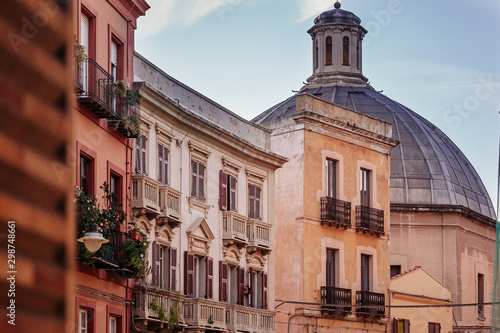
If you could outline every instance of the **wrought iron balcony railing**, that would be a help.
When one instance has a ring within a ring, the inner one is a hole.
[[[347,289],[339,288],[331,286],[321,286],[321,303],[322,311],[333,314],[345,315],[352,311],[352,297],[351,290]]]
[[[113,96],[114,100],[112,103],[112,110],[116,117],[108,119],[108,123],[117,131],[129,138],[135,138],[139,137],[140,131],[140,96],[136,90],[129,90],[126,97],[119,97]]]
[[[375,234],[379,236],[384,234],[384,212],[385,211],[365,206],[356,206],[356,230],[364,233],[368,232],[373,235]]]
[[[356,291],[356,311],[357,315],[381,317],[385,315],[385,295],[383,294],[366,291]]]
[[[108,269],[119,268],[125,267],[126,258],[125,257],[124,244],[128,237],[126,233],[121,232],[112,230],[108,230],[106,237],[110,242],[102,244],[100,249],[96,253],[95,259],[96,261],[96,267]]]
[[[338,227],[351,228],[351,203],[340,200],[330,197],[321,197],[321,223],[324,224],[328,223],[329,227],[334,225]]]
[[[113,77],[94,60],[90,58],[88,58],[80,62],[75,57],[75,84],[77,88],[77,93],[79,101],[98,117],[103,118],[110,118],[114,117],[113,104],[114,99],[113,94]]]

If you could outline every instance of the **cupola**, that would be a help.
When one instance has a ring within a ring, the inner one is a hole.
[[[336,2],[333,10],[326,11],[319,15],[314,21],[314,26],[307,32],[311,35],[313,43],[313,74],[308,80],[309,87],[314,86],[322,86],[332,84],[338,85],[363,86],[367,86],[368,79],[362,75],[362,40],[367,31],[360,25],[361,19],[351,12],[340,9],[341,4]]]

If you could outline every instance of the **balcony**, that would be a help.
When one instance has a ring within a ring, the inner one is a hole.
[[[371,235],[375,235],[380,236],[384,234],[384,211],[365,206],[356,206],[356,231],[361,231],[364,233],[370,233]]]
[[[247,232],[247,217],[241,215],[231,211],[223,211],[223,239],[227,245],[235,244],[240,248],[247,244],[248,244]]]
[[[352,299],[351,290],[347,289],[339,288],[331,286],[321,286],[321,306],[322,312],[331,315],[340,316],[344,316],[352,311],[351,305]]]
[[[226,311],[227,329],[232,332],[250,331],[267,332],[274,332],[274,312],[266,310],[257,309],[235,305],[228,305]]]
[[[113,97],[112,109],[116,117],[108,119],[108,124],[113,127],[117,131],[126,137],[131,138],[138,138],[140,131],[140,96],[137,90],[127,90],[125,97]]]
[[[383,317],[385,314],[385,295],[383,294],[366,291],[356,291],[356,313],[358,316]]]
[[[249,219],[247,223],[247,235],[249,244],[248,245],[249,247],[253,247],[259,250],[263,250],[264,251],[268,250],[272,250],[271,235],[271,229],[272,225],[262,221],[253,219]]]
[[[185,324],[191,327],[208,328],[220,330],[227,330],[226,319],[226,312],[227,304],[207,299],[189,298],[184,300],[184,312],[183,310]]]
[[[147,217],[151,220],[157,216],[160,212],[159,189],[160,183],[152,179],[145,175],[134,175],[132,178],[132,207],[140,213],[145,213]]]
[[[109,230],[106,235],[109,242],[101,245],[101,248],[96,252],[96,256],[94,258],[96,267],[106,269],[111,269],[111,270],[125,267],[125,258],[124,243],[128,237],[125,233],[111,230]]]
[[[340,200],[330,197],[321,197],[321,225],[328,223],[329,226],[335,226],[338,228],[342,228],[346,229],[351,227],[351,203]]]
[[[159,187],[159,200],[160,214],[158,218],[162,226],[165,223],[169,223],[170,227],[173,229],[177,227],[181,224],[181,192],[175,190],[166,185],[164,185]]]
[[[113,118],[115,115],[112,108],[114,99],[113,94],[113,77],[92,59],[88,58],[80,62],[75,57],[75,83],[77,90],[77,97],[81,104],[85,106],[99,118]]]
[[[135,320],[137,325],[142,329],[153,326],[161,326],[167,322],[170,311],[171,308],[177,306],[179,311],[179,324],[182,325],[184,321],[183,312],[183,297],[180,297],[174,292],[154,288],[134,286],[132,301],[133,299],[132,315]],[[155,311],[153,304],[163,310],[164,315],[160,315],[160,311]]]

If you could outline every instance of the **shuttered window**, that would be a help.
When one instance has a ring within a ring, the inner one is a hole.
[[[94,160],[86,155],[80,154],[80,187],[85,195],[90,195],[88,194],[94,193],[93,180],[94,176],[93,178]]]
[[[429,333],[440,333],[441,331],[441,327],[440,323],[428,323]]]
[[[207,293],[206,298],[209,299],[213,299],[213,274],[214,276],[213,269],[213,258],[207,256],[206,261],[206,268],[207,274],[206,283],[207,283],[206,287]]]
[[[146,167],[147,139],[145,135],[141,134],[136,140],[136,173],[139,174],[146,174]]]
[[[111,67],[111,75],[113,76],[113,80],[117,80],[118,79],[117,75],[118,61],[118,44],[113,41],[111,41],[111,47],[110,45],[111,53],[110,57]]]
[[[261,194],[261,188],[255,185],[249,184],[248,189],[249,205],[249,209],[248,216],[251,218],[260,220],[261,218],[260,206]]]
[[[362,254],[361,257],[361,290],[364,291],[369,291],[370,289],[370,264],[371,256],[369,255]]]
[[[85,47],[85,51],[88,55],[89,54],[90,42],[90,18],[86,15],[83,13],[81,13],[81,17],[80,24],[81,22],[80,28],[81,26],[80,37],[80,44]]]
[[[394,318],[393,325],[393,333],[410,333],[410,320],[406,319],[402,319]]]
[[[228,302],[228,280],[229,268],[227,263],[220,260],[219,265],[219,301],[222,302]]]
[[[237,182],[236,178],[231,175],[226,174],[222,169],[220,172],[219,202],[221,210],[238,211],[236,209],[236,195],[237,191],[236,190]]]
[[[171,290],[177,290],[176,286],[177,278],[177,249],[172,247],[170,249],[170,255],[169,259],[170,265],[170,269],[169,273],[170,277],[170,286],[169,286]]]
[[[361,205],[364,206],[369,207],[370,205],[370,187],[371,175],[369,170],[361,169],[360,172],[360,191]]]
[[[262,275],[262,309],[268,310],[268,274],[265,272],[263,272]]]
[[[336,172],[337,174],[336,167],[337,163],[335,160],[327,159],[326,162],[326,180],[327,196],[332,198],[336,198],[336,186],[337,188],[336,179]]]
[[[160,285],[161,269],[161,265],[160,260],[161,262],[160,253],[160,244],[155,241],[153,241],[152,246],[152,260],[153,264],[152,267],[152,281],[154,285],[159,287]]]
[[[191,162],[192,179],[191,184],[191,196],[196,199],[200,201],[204,201],[205,199],[204,187],[205,175],[205,165],[201,162],[193,159]]]
[[[237,280],[238,286],[238,299],[237,304],[242,306],[244,305],[245,287],[245,271],[244,267],[239,266],[237,270],[238,274],[238,282]]]
[[[335,284],[336,266],[336,259],[335,261],[336,250],[334,249],[327,248],[327,254],[326,273],[327,271],[326,280],[326,285],[335,287],[336,283]]]
[[[161,184],[166,185],[168,184],[168,164],[169,152],[168,148],[164,145],[162,144],[158,144],[158,180]]]
[[[194,254],[187,251],[185,253],[184,260],[185,258],[184,266],[185,270],[184,279],[184,294],[188,297],[194,297],[194,285],[195,281],[194,270],[195,269],[194,264]]]

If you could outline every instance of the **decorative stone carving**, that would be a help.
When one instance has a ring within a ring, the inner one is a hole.
[[[197,254],[204,256],[207,256],[209,253],[211,242],[215,238],[205,219],[206,218],[198,217],[188,229],[186,232],[188,239],[188,251]]]

